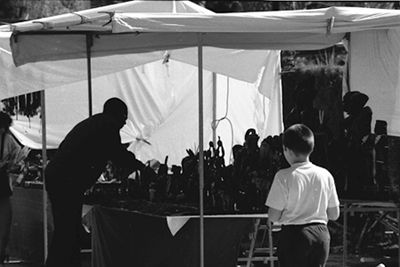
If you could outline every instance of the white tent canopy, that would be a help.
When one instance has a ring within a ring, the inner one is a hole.
[[[14,60],[17,65],[38,61],[77,58],[85,57],[86,52],[84,44],[88,27],[92,27],[91,33],[96,33],[92,50],[93,57],[114,54],[141,53],[159,50],[189,47],[195,47],[198,42],[198,33],[204,33],[202,43],[206,46],[235,49],[268,49],[305,50],[322,48],[335,44],[342,38],[344,33],[387,28],[400,26],[400,21],[397,10],[390,10],[338,7],[332,7],[323,9],[311,10],[265,12],[226,14],[211,14],[201,13],[179,14],[143,13],[131,13],[127,10],[110,14],[94,12],[89,16],[86,12],[83,19],[80,15],[84,12],[57,17],[4,27],[3,29],[10,29],[19,34],[11,40]],[[103,23],[108,19],[109,23],[103,27],[99,21]],[[122,35],[117,33],[135,33]]]
[[[330,7],[321,9],[307,10],[278,11],[214,14],[201,15],[193,14],[181,14],[173,17],[162,14],[138,14],[130,12],[116,13],[112,18],[113,23],[112,28],[112,33],[129,32],[181,32],[228,33],[236,35],[243,33],[257,33],[261,34],[270,33],[278,33],[285,35],[296,33],[306,33],[327,34],[327,21],[334,18],[329,33],[339,33],[359,31],[375,29],[385,29],[389,27],[399,26],[398,10],[374,9],[370,9],[351,7]]]
[[[0,26],[0,66],[4,74],[4,78],[0,80],[0,99],[39,90],[52,88],[87,79],[86,66],[86,32],[80,32],[84,27],[95,28],[101,32],[111,32],[111,23],[109,23],[109,15],[102,12],[139,12],[144,13],[152,11],[158,13],[163,12],[175,16],[181,13],[203,14],[208,15],[213,13],[189,1],[132,1],[124,3],[113,5],[62,15],[30,21],[17,23],[10,26]],[[95,35],[91,49],[92,61],[92,78],[125,70],[164,58],[166,54],[167,45],[158,51],[143,53],[116,55],[111,52],[106,52],[103,58],[100,50],[108,50],[121,46],[133,46],[132,40],[124,39],[129,35],[118,35],[118,39],[108,39],[104,36]],[[252,51],[221,49],[208,47],[204,49],[204,57],[205,69],[226,75],[234,78],[252,83],[257,81],[260,70],[265,63],[265,48],[260,51]],[[11,43],[25,44],[20,37],[16,38],[10,38],[12,33],[10,29],[20,31],[37,31],[47,24],[64,26],[53,27],[53,31],[50,36],[48,30],[42,35],[31,35],[27,50],[21,47],[16,50],[26,52],[36,58],[28,60],[33,63],[28,66],[15,67],[13,60],[19,66],[28,62],[19,64],[15,58],[17,52],[13,51]],[[168,51],[168,58],[194,65],[197,65],[197,53],[196,48]],[[64,60],[60,60],[64,45],[76,52],[67,51]],[[69,34],[60,36],[53,32],[63,30]],[[236,68],[239,61],[242,68]],[[58,61],[49,61],[48,57]],[[96,18],[93,22],[90,18]],[[78,35],[70,34],[74,32]]]

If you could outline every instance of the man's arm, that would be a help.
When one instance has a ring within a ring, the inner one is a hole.
[[[132,172],[136,170],[141,170],[146,166],[142,162],[136,159],[135,154],[127,150],[127,148],[122,145],[120,136],[119,131],[115,131],[115,129],[111,129],[109,133],[108,142],[109,142],[110,152],[109,156],[111,160],[119,166],[124,168],[129,171]]]
[[[125,149],[126,148],[121,148],[121,149],[115,162],[127,170],[131,173],[136,170],[143,170],[145,166],[142,162],[136,159],[135,155],[131,152]]]
[[[279,221],[280,217],[281,218],[283,210],[279,210],[269,207],[268,212],[268,217],[270,221],[275,222]]]
[[[336,207],[331,207],[329,208],[328,206],[327,211],[327,215],[329,220],[333,220],[333,221],[338,219],[340,214],[340,211],[339,206],[334,206]]]

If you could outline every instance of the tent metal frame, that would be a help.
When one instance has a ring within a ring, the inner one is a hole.
[[[47,220],[48,216],[47,211],[47,193],[45,183],[45,170],[47,163],[47,149],[46,116],[45,93],[43,89],[40,94],[41,96],[41,115],[42,137],[42,167],[43,189],[43,219],[44,241],[44,260],[46,260],[48,253],[48,234],[47,230],[48,226]]]
[[[93,109],[92,98],[92,76],[91,69],[92,71],[91,62],[91,48],[93,45],[93,35],[88,33],[86,35],[86,47],[87,67],[87,72],[88,92],[88,100],[89,116],[90,118],[93,114],[92,107]]]
[[[199,112],[198,116],[199,120],[199,191],[200,213],[200,267],[204,267],[204,205],[203,201],[204,181],[204,135],[203,123],[204,125],[203,110],[203,34],[198,32],[198,93],[199,107],[198,105]]]

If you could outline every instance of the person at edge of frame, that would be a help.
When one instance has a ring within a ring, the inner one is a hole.
[[[9,128],[12,123],[12,119],[7,113],[0,111],[0,182],[0,266],[4,266],[4,262],[6,259],[6,248],[8,244],[10,234],[12,217],[12,207],[11,203],[12,189],[10,175],[10,171],[14,164],[16,166],[15,158],[21,149],[21,147],[9,132]]]

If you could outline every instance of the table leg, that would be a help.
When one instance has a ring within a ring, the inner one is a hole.
[[[397,212],[397,216],[398,228],[398,243],[399,247],[398,256],[398,263],[400,267],[400,211],[398,208]]]
[[[341,266],[345,267],[346,266],[347,258],[347,218],[347,205],[345,202],[343,212],[343,265]]]
[[[257,237],[258,230],[261,219],[256,219],[255,221],[254,228],[254,232],[252,236],[252,239],[250,245],[246,267],[250,267],[252,263],[253,254],[254,254],[255,245]]]
[[[273,267],[274,267],[273,250],[274,250],[272,233],[272,229],[273,225],[271,221],[268,218],[268,226],[269,242],[269,250],[270,262],[270,266]]]

